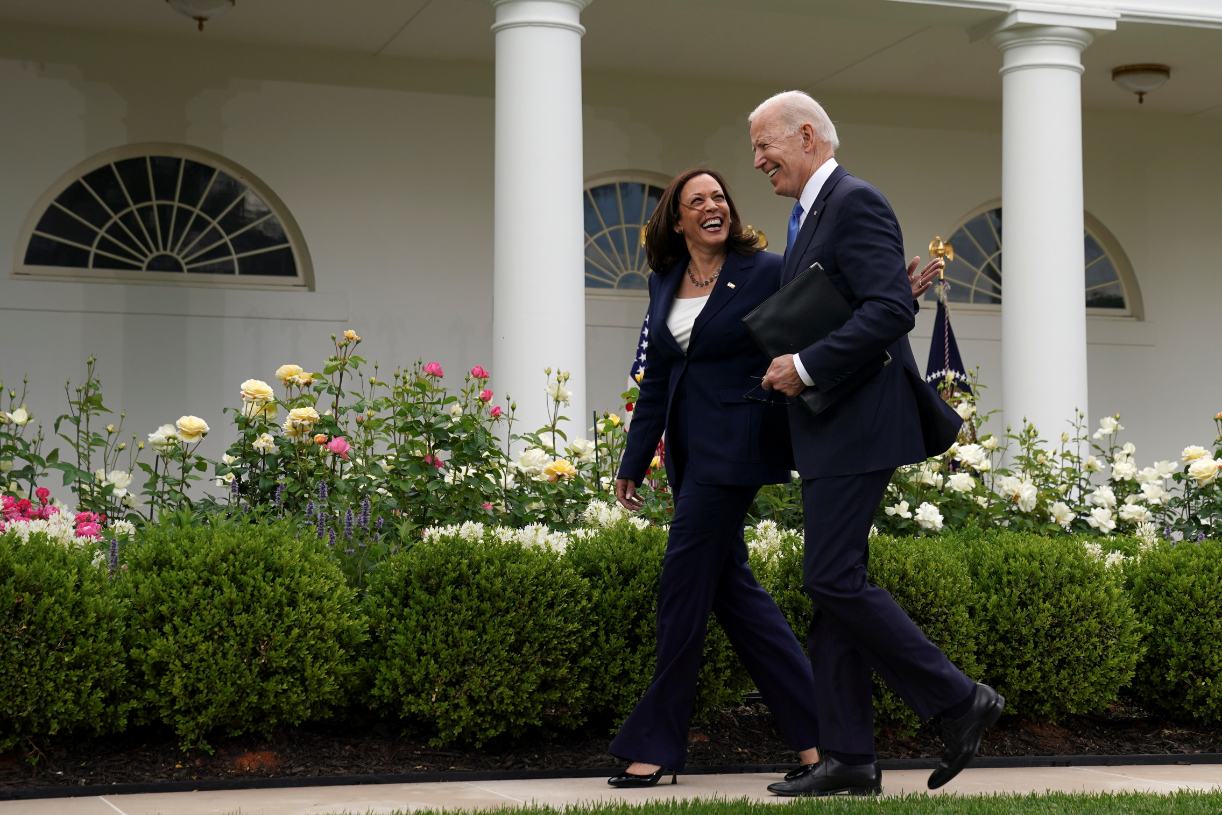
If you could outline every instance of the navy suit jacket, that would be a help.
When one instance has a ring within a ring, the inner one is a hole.
[[[687,262],[686,258],[663,275],[650,274],[649,344],[646,350],[646,364],[618,477],[641,483],[664,431],[676,420],[671,410],[678,387],[686,388],[688,450],[683,478],[693,478],[700,483],[731,485],[758,485],[789,482],[792,468],[785,409],[782,404],[766,405],[743,397],[748,392],[762,399],[770,396],[757,385],[771,362],[751,339],[741,318],[778,290],[783,259],[763,251],[744,256],[729,254],[706,304],[694,323],[686,355],[665,325]],[[677,489],[681,478],[674,470],[674,456],[667,455],[665,464],[672,488]]]
[[[920,462],[931,454],[922,427],[921,411],[941,413],[941,423],[960,421],[922,378],[906,334],[915,326],[913,299],[907,274],[901,229],[890,205],[878,190],[837,167],[826,181],[785,260],[782,285],[818,261],[855,312],[843,326],[799,353],[805,369],[818,388],[826,391],[886,350],[893,362],[861,386],[814,417],[796,401],[788,410],[795,463],[803,478],[855,475]]]

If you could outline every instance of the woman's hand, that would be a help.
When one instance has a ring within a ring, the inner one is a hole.
[[[932,285],[935,279],[944,267],[944,259],[936,258],[924,267],[918,275],[916,269],[920,261],[920,256],[913,258],[908,265],[907,272],[911,287],[913,300],[919,299]]]
[[[621,478],[616,480],[616,499],[619,504],[630,511],[635,512],[644,506],[644,501],[636,494],[636,483],[630,480]]]

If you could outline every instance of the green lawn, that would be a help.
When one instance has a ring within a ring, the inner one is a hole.
[[[872,815],[1075,815],[1083,814],[1120,815],[1217,815],[1222,812],[1222,791],[1202,792],[1178,792],[1164,795],[1135,793],[1111,794],[1006,794],[966,797],[914,794],[902,797],[802,799],[783,803],[758,803],[746,799],[734,801],[700,799],[633,804],[617,802],[570,806],[563,808],[541,806],[505,807],[518,815],[823,815],[827,813],[868,812]],[[442,815],[443,811],[420,809],[410,815]],[[409,815],[405,810],[394,815]]]

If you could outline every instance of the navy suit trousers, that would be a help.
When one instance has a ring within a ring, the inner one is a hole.
[[[658,657],[652,683],[617,734],[609,749],[616,757],[680,770],[685,766],[689,727],[709,616],[712,610],[759,689],[788,745],[797,752],[820,745],[813,673],[798,641],[771,596],[757,582],[748,564],[748,553],[743,536],[743,522],[759,487],[700,484],[689,478],[682,483],[677,499],[660,581],[657,612]]]
[[[868,581],[869,531],[894,469],[888,469],[858,475],[807,479],[803,481],[805,533],[803,584],[815,607],[807,641],[813,665],[822,748],[856,754],[873,754],[872,668],[924,721],[964,700],[975,686],[914,624],[886,590]]]

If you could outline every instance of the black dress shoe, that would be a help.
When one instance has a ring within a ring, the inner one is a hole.
[[[794,769],[786,773],[784,777],[784,781],[791,781],[803,775],[816,765],[814,764],[801,764]]]
[[[643,788],[655,786],[665,774],[672,774],[672,785],[677,783],[677,774],[665,768],[660,768],[655,772],[649,775],[632,774],[625,771],[618,775],[608,778],[609,785],[620,788]]]
[[[830,756],[822,759],[819,763],[802,767],[796,777],[769,785],[768,790],[779,796],[827,796],[844,794],[851,795],[881,795],[881,772],[876,761],[865,765],[847,765]]]
[[[943,719],[943,737],[944,749],[940,763],[928,779],[928,789],[937,789],[949,782],[963,769],[978,752],[984,731],[997,722],[1005,706],[1005,699],[989,686],[977,682],[974,701],[968,712],[959,719]]]

